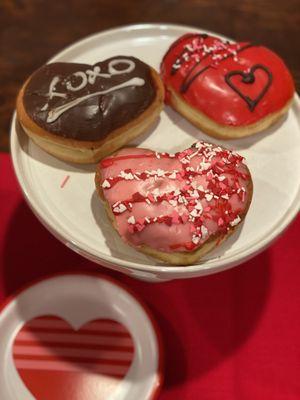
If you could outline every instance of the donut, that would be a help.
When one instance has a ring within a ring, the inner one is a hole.
[[[294,92],[294,84],[291,74],[281,58],[266,47],[246,42],[236,43],[214,36],[198,33],[191,33],[181,37],[170,46],[161,63],[161,74],[166,90],[166,102],[196,126],[209,135],[221,139],[237,139],[254,134],[267,128],[276,122],[290,107]]]
[[[97,162],[102,158],[113,152],[141,134],[155,122],[163,106],[164,90],[159,74],[151,67],[134,57],[122,56],[116,56],[93,65],[61,62],[46,64],[31,75],[20,90],[17,100],[17,116],[22,128],[35,143],[49,153],[61,160],[83,164]]]
[[[194,263],[218,245],[237,229],[245,217],[251,202],[253,188],[251,176],[243,157],[234,152],[213,144],[199,141],[186,150],[173,154],[140,148],[123,148],[112,155],[101,160],[97,167],[95,178],[95,183],[98,194],[114,227],[125,242],[139,251],[171,265],[188,265]]]

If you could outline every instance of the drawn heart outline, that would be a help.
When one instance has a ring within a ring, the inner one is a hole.
[[[250,111],[254,111],[255,108],[259,102],[267,92],[271,84],[272,84],[273,76],[270,70],[265,66],[261,64],[256,64],[250,68],[249,73],[241,70],[235,70],[228,72],[225,76],[225,80],[228,85],[246,102],[250,110]],[[257,97],[253,98],[249,97],[250,96],[244,94],[232,81],[232,77],[237,76],[241,76],[242,78],[241,82],[247,84],[255,84],[255,71],[262,70],[267,74],[268,79],[265,85]]]

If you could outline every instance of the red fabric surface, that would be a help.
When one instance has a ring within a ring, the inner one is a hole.
[[[165,383],[159,399],[244,400],[270,399],[275,400],[300,400],[300,253],[298,241],[300,230],[300,216],[296,219],[281,237],[266,251],[239,267],[209,277],[155,284],[141,282],[97,266],[76,254],[59,242],[40,224],[23,199],[14,176],[9,155],[1,154],[0,159],[0,275],[0,301],[26,283],[54,272],[87,269],[108,274],[125,283],[143,298],[151,310],[161,329],[165,351]]]

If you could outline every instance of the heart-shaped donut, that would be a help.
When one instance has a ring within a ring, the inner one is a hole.
[[[253,134],[272,125],[287,111],[294,93],[294,83],[289,71],[280,57],[270,50],[262,46],[244,42],[240,43],[230,42],[217,37],[204,34],[193,33],[182,36],[171,46],[165,55],[161,64],[161,74],[167,90],[166,101],[185,117],[208,134],[224,139],[237,138]]]
[[[245,217],[252,198],[252,182],[250,173],[242,156],[216,145],[200,141],[184,151],[175,154],[161,153],[139,148],[124,148],[99,163],[95,178],[96,186],[101,199],[105,202],[107,212],[122,239],[139,250],[170,264],[185,265],[193,263],[217,245],[231,233]]]
[[[45,65],[31,75],[22,87],[17,100],[17,113],[19,121],[25,131],[38,145],[51,154],[63,160],[81,163],[95,162],[126,144],[146,130],[157,118],[162,108],[164,93],[163,86],[159,76],[151,67],[134,57],[122,56],[117,56],[92,65],[72,63],[54,63]]]

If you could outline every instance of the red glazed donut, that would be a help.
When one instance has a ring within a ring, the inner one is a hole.
[[[167,90],[166,102],[203,131],[213,136],[225,139],[238,138],[251,135],[268,127],[276,122],[289,108],[294,92],[294,84],[290,73],[282,60],[273,52],[265,47],[249,43],[235,43],[205,34],[185,34],[170,46],[161,63],[161,74]]]

